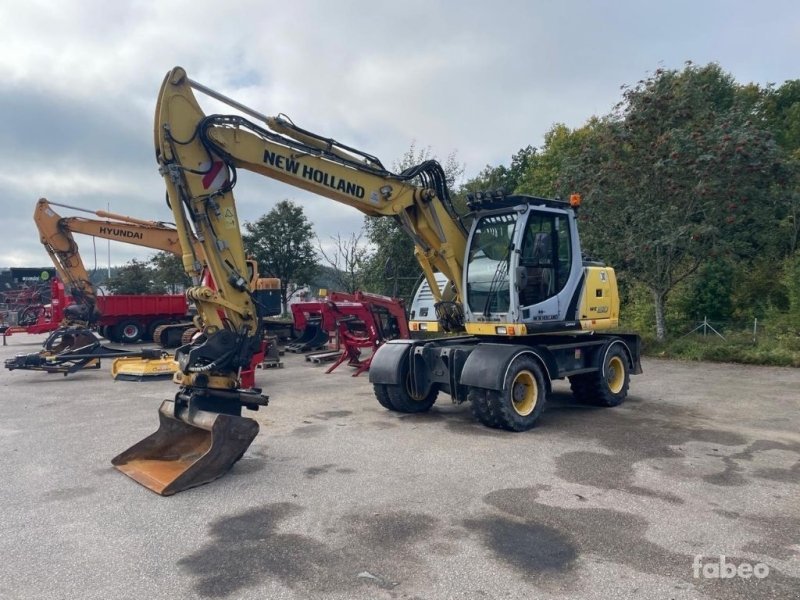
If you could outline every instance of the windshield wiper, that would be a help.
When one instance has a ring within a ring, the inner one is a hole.
[[[490,310],[492,297],[497,293],[497,289],[508,272],[508,258],[513,246],[513,241],[507,247],[504,255],[498,264],[492,278],[482,313],[485,317],[489,317],[491,310]],[[513,230],[512,232],[512,240],[513,238]]]

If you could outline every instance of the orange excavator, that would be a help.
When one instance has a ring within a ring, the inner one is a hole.
[[[167,223],[145,220],[101,210],[94,211],[41,199],[36,204],[34,219],[42,243],[51,259],[72,303],[63,309],[63,318],[58,328],[48,336],[42,351],[31,355],[21,355],[5,362],[8,369],[39,370],[67,374],[83,368],[98,368],[100,357],[115,357],[114,377],[139,379],[143,377],[168,375],[173,370],[162,350],[150,349],[128,352],[102,346],[92,330],[102,318],[97,292],[84,265],[73,232],[167,252],[180,256],[182,251],[175,227]],[[175,347],[187,342],[203,325],[197,321],[160,319],[157,312],[126,320],[125,330],[116,335],[113,328],[103,334],[115,341],[138,340],[142,335],[141,329],[151,329],[153,338],[163,348]],[[264,307],[263,315],[279,313],[280,281],[274,278],[260,278],[256,261],[247,259],[250,284]],[[101,219],[63,217],[54,210],[56,206],[91,214]],[[191,238],[198,256],[204,261],[202,244]],[[145,316],[155,319],[151,327],[144,327]],[[128,333],[128,328],[137,330]]]
[[[67,292],[79,303],[66,314],[65,326],[76,322],[90,324],[99,316],[96,291],[83,264],[73,232],[167,252],[177,256],[183,255],[178,234],[173,225],[159,221],[145,220],[101,210],[94,211],[41,199],[37,202],[34,218],[42,242],[56,268],[59,275],[68,287]],[[259,301],[265,304],[265,314],[272,315],[280,312],[279,299],[280,280],[273,278],[260,278],[256,260],[248,259],[248,275],[251,288],[259,292]],[[152,340],[163,348],[172,348],[188,341],[201,327],[186,320],[172,323],[163,322],[152,328]],[[72,216],[64,218],[54,210],[55,206],[91,214],[101,219]],[[205,264],[205,257],[202,246],[193,235],[190,240],[199,259]]]

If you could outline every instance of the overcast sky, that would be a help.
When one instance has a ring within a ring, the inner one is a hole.
[[[487,165],[508,164],[512,154],[528,144],[539,145],[545,132],[556,122],[578,127],[594,114],[606,114],[620,98],[620,85],[635,83],[659,67],[681,68],[687,59],[699,64],[716,61],[740,82],[779,83],[800,77],[800,3],[793,1],[640,1],[422,1],[384,2],[330,1],[82,0],[24,1],[0,0],[0,112],[0,182],[3,192],[0,267],[48,265],[31,217],[38,197],[93,209],[107,209],[141,218],[172,221],[154,159],[152,124],[156,96],[164,74],[175,65],[183,66],[191,77],[265,114],[287,113],[296,124],[374,155],[390,168],[414,143],[444,160],[453,151],[469,179]],[[236,196],[241,221],[255,220],[285,198],[301,203],[321,238],[358,231],[363,220],[359,211],[241,170]],[[88,268],[107,266],[106,241],[97,240],[96,261],[91,237],[76,236]],[[113,265],[151,256],[151,252],[116,242],[111,247]],[[206,112],[231,111],[200,99]]]

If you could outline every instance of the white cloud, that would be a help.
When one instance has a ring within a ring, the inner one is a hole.
[[[432,2],[411,0],[398,5],[353,0],[288,2],[239,0],[222,4],[205,0],[118,0],[43,0],[0,4],[0,31],[2,35],[0,108],[5,114],[0,134],[0,184],[4,187],[3,210],[20,227],[0,240],[0,266],[44,256],[32,224],[25,224],[39,195],[91,208],[103,208],[110,198],[119,211],[144,218],[169,219],[152,151],[152,113],[160,81],[171,66],[183,65],[191,77],[267,114],[288,113],[299,125],[379,157],[389,167],[415,142],[443,158],[455,150],[472,177],[485,165],[506,162],[521,147],[538,144],[554,121],[577,127],[593,114],[606,113],[619,97],[619,85],[640,79],[660,64],[679,68],[687,58],[697,63],[717,61],[741,81],[778,82],[797,77],[796,57],[800,48],[800,8],[793,2],[673,2],[656,5],[628,0],[610,5],[586,1],[553,2],[513,0],[497,4],[475,0]],[[288,197],[303,205],[322,239],[358,230],[362,221],[360,212],[259,177],[243,175],[237,195],[241,220],[255,220],[278,201]],[[201,101],[206,111],[229,110],[213,102]],[[128,248],[119,255],[144,256],[149,253]]]

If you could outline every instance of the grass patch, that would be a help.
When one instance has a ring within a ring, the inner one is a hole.
[[[751,337],[744,335],[732,335],[723,340],[716,336],[692,335],[660,343],[649,339],[643,340],[643,351],[644,355],[687,360],[740,363],[746,364],[780,366],[800,367],[800,339],[796,336],[778,336],[759,339],[754,343]]]

